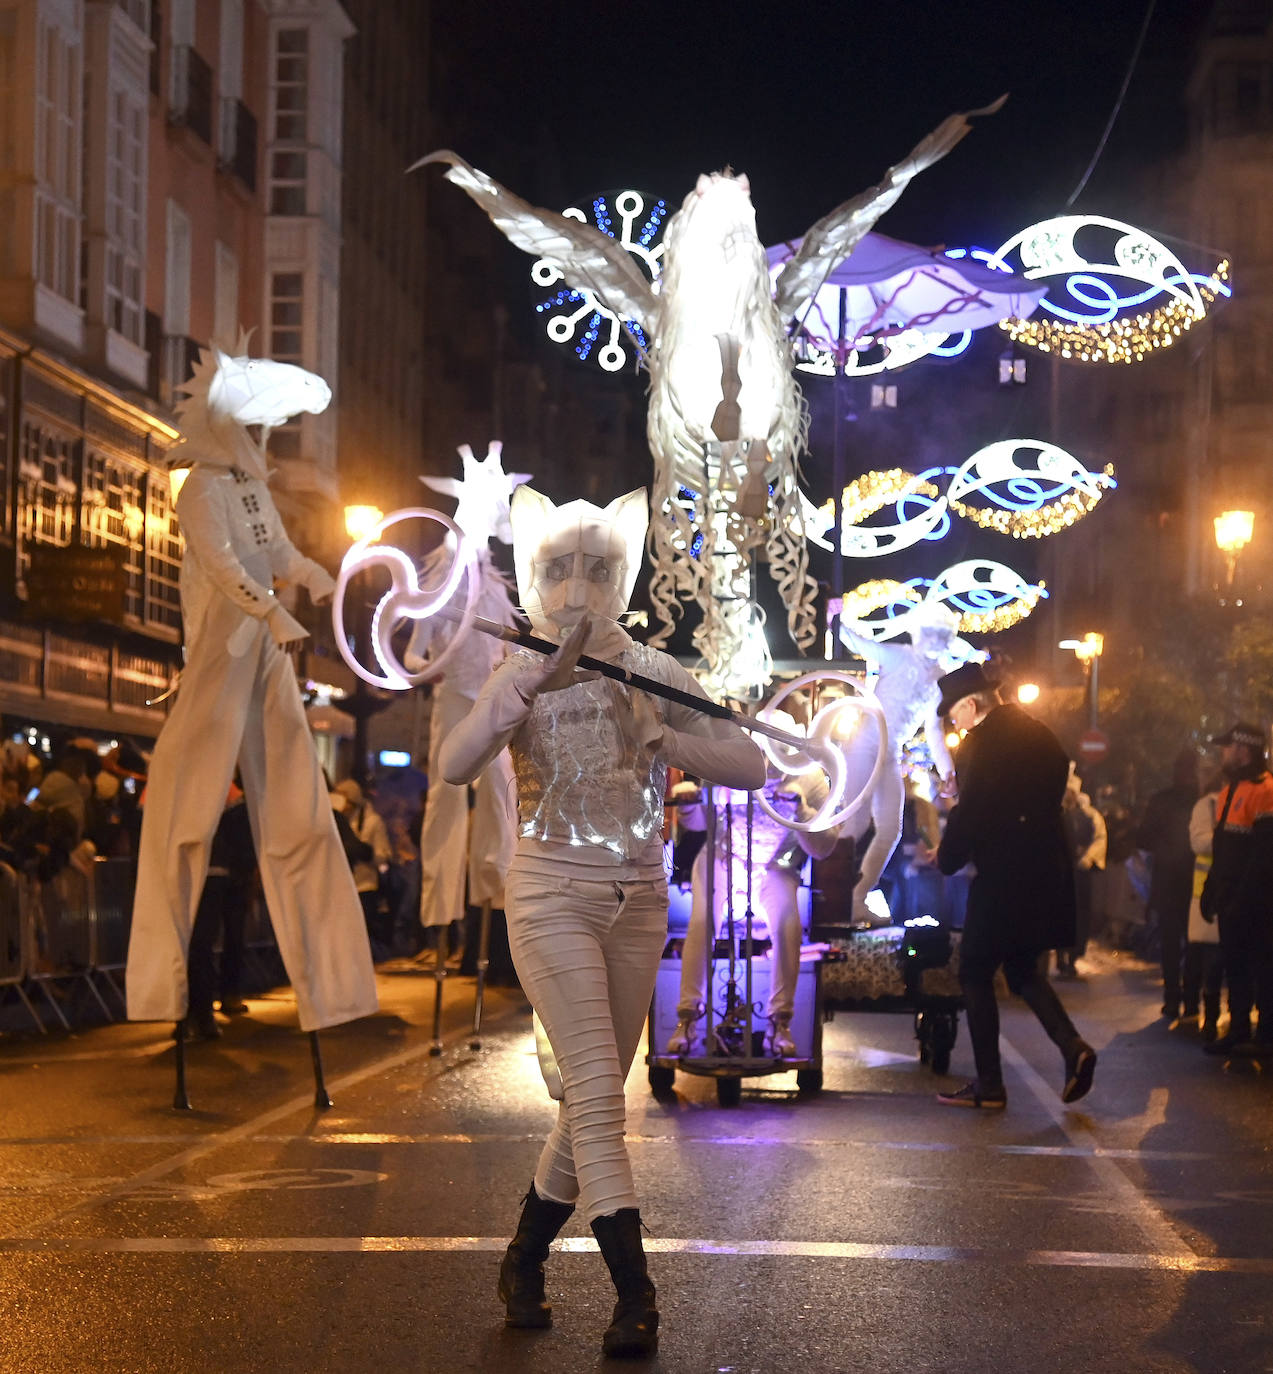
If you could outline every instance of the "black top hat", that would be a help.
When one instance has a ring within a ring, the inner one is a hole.
[[[1248,746],[1262,758],[1267,752],[1267,738],[1260,726],[1247,722],[1237,722],[1222,734],[1211,738],[1210,744],[1222,746],[1233,744],[1240,744]]]
[[[982,662],[968,662],[938,679],[938,685],[941,691],[941,699],[938,709],[939,716],[946,716],[954,705],[964,698],[979,692],[991,692],[997,690],[999,682],[986,676]]]

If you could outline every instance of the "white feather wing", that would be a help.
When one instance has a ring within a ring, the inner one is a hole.
[[[898,199],[911,179],[949,153],[971,128],[970,119],[997,112],[1007,96],[980,110],[952,115],[927,136],[901,161],[888,170],[881,183],[846,201],[816,223],[803,237],[800,249],[779,274],[775,284],[775,302],[782,320],[790,319],[819,288],[831,270],[846,259],[866,233]]]
[[[618,241],[592,227],[548,209],[532,206],[449,150],[439,150],[417,161],[408,171],[433,163],[448,163],[446,178],[466,191],[514,245],[535,256],[553,262],[570,288],[589,291],[621,320],[633,320],[652,334],[657,300],[640,269]]]

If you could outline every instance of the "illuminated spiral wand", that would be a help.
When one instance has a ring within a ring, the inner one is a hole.
[[[353,544],[343,557],[332,602],[333,629],[340,654],[351,670],[370,685],[403,692],[437,678],[475,630],[547,656],[556,653],[560,646],[527,630],[513,629],[475,614],[480,587],[468,539],[452,519],[429,508],[405,508],[383,518],[368,534]],[[754,717],[603,660],[582,654],[578,667],[764,736],[766,756],[782,771],[795,776],[820,767],[826,776],[829,796],[808,821],[783,820],[793,830],[833,829],[858,810],[875,786],[887,751],[887,730],[880,704],[850,675],[839,673],[810,676],[832,676],[851,690],[820,707],[803,737],[776,726],[762,716]],[[404,551],[380,539],[391,527],[414,518],[441,524],[455,552],[445,576],[434,586],[422,587],[415,563]],[[847,776],[844,756],[831,737],[838,720],[847,709],[864,713],[875,719],[880,745],[870,777],[859,793],[846,801],[842,796]],[[371,646],[379,673],[362,664],[351,646],[344,615],[345,600],[352,578],[375,567],[387,570],[391,584],[376,604],[371,620]],[[417,622],[438,617],[454,626],[448,643],[416,672],[409,671],[399,660],[391,640],[395,631],[406,619]]]

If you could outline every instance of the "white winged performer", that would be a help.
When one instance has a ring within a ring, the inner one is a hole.
[[[696,600],[704,616],[694,635],[712,689],[736,695],[767,678],[768,655],[751,584],[749,559],[763,550],[786,608],[789,632],[802,650],[815,640],[814,583],[808,573],[798,465],[808,421],[794,377],[786,330],[834,267],[848,255],[915,175],[948,153],[970,128],[969,118],[997,111],[1003,100],[983,110],[951,116],[886,173],[882,182],[836,208],[805,233],[800,249],[771,284],[746,177],[727,172],[701,176],[667,229],[663,273],[655,289],[619,242],[598,230],[555,212],[530,205],[448,149],[432,153],[415,164],[448,163],[447,178],[469,194],[513,244],[557,267],[566,286],[592,294],[620,319],[639,325],[651,344],[642,354],[651,376],[647,431],[655,465],[649,547],[654,567],[650,593],[662,625],[650,642],[664,644],[686,600]]]

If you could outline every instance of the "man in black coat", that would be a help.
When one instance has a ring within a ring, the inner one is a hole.
[[[999,1049],[999,1019],[993,976],[1002,964],[1010,990],[1024,999],[1066,1059],[1062,1101],[1075,1102],[1090,1090],[1097,1054],[1079,1035],[1043,971],[1045,951],[1073,946],[1076,926],[1073,870],[1061,813],[1069,766],[1067,754],[1051,731],[1016,705],[1005,704],[980,663],[968,663],[941,678],[940,714],[965,735],[956,757],[958,804],[952,809],[936,858],[941,871],[949,876],[971,861],[977,871],[970,887],[960,955],[960,976],[978,1078],[957,1091],[938,1095],[944,1105],[1002,1109],[1006,1104]]]

